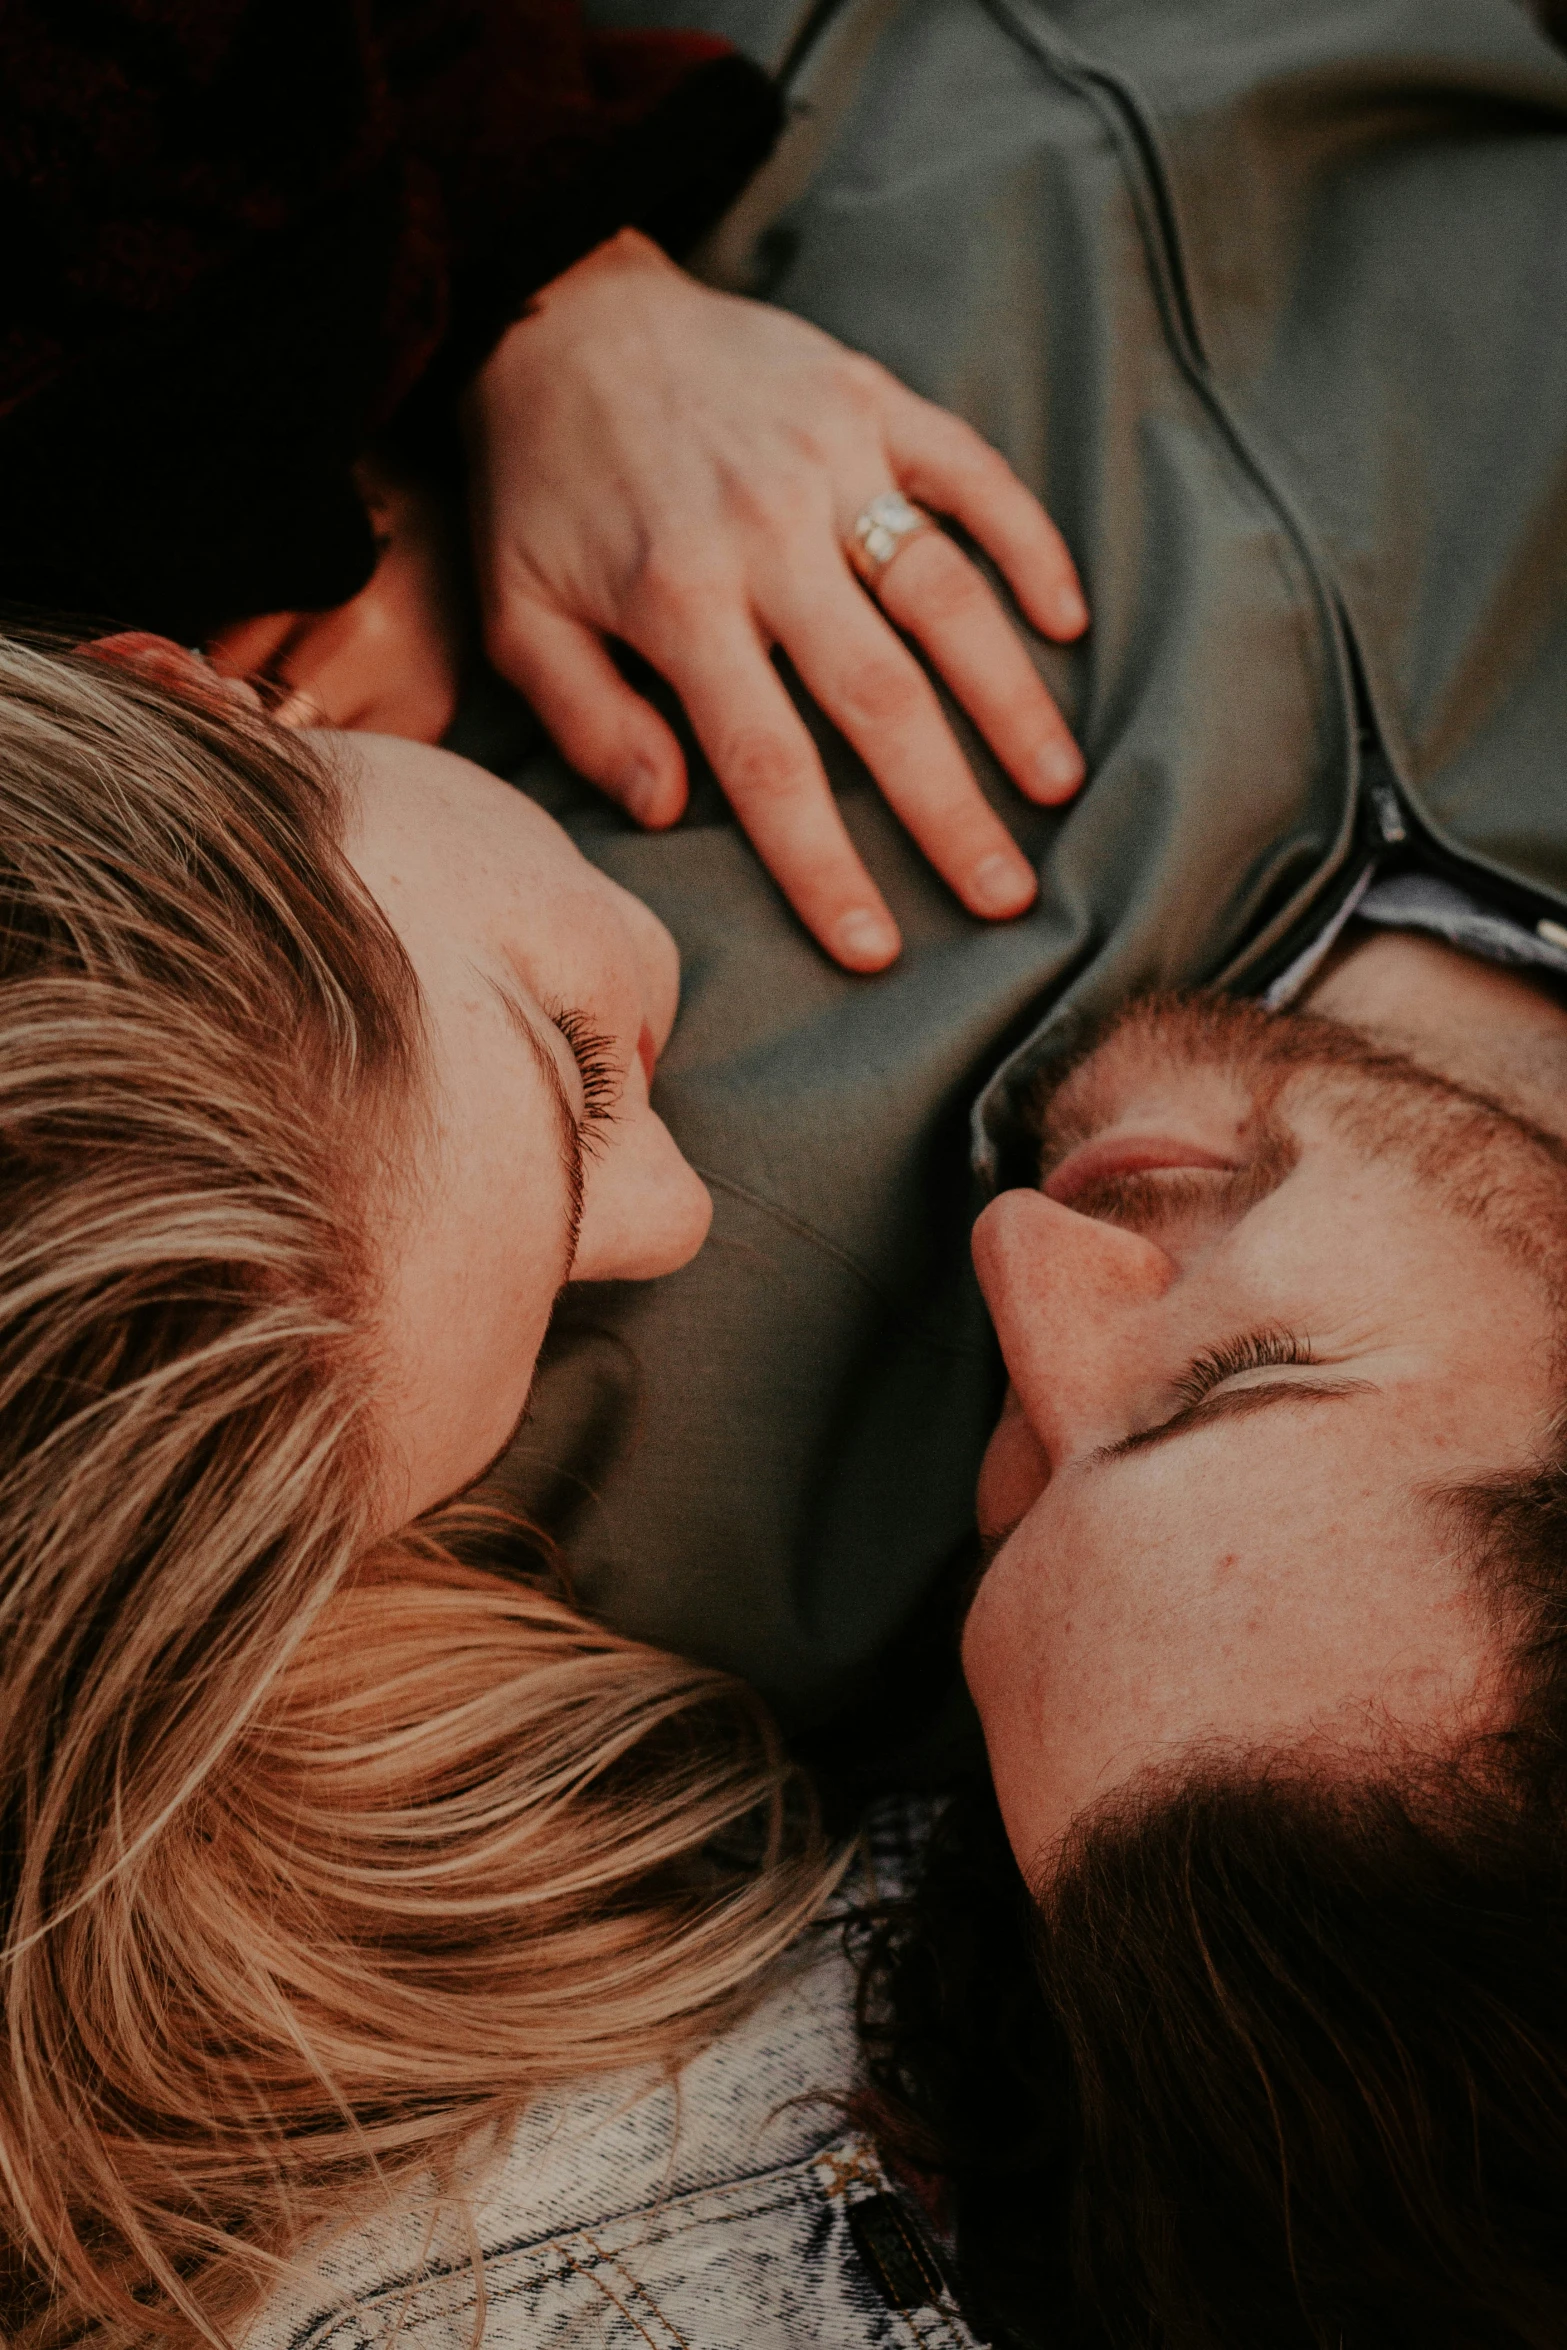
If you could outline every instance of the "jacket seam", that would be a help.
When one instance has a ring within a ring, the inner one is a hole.
[[[1035,24],[1025,0],[977,0],[987,16],[1048,73],[1078,94],[1106,124],[1136,216],[1167,350],[1229,452],[1232,464],[1295,551],[1314,612],[1325,680],[1342,747],[1344,794],[1335,841],[1309,879],[1233,960],[1266,952],[1303,920],[1323,890],[1338,877],[1355,846],[1361,777],[1351,644],[1358,644],[1334,568],[1316,542],[1308,520],[1218,386],[1203,352],[1191,298],[1178,223],[1160,148],[1156,120],[1132,85],[1118,72],[1078,50],[1052,26],[1048,36]],[[1273,558],[1293,590],[1276,548]]]
[[[686,2194],[635,2207],[593,2224],[602,2231],[651,2222],[633,2241],[640,2244],[664,2240],[680,2231],[668,2221],[709,2201],[722,2207],[713,2215],[721,2222],[761,2218],[805,2189],[830,2207],[832,2199],[813,2172],[823,2148],[775,2170],[689,2190]],[[420,2272],[385,2279],[352,2306],[319,2311],[288,2336],[288,2350],[325,2350],[340,2341],[365,2338],[364,2316],[413,2290],[446,2288],[442,2303],[404,2321],[409,2337],[435,2321],[463,2313],[474,2306],[471,2268],[466,2259],[441,2261]],[[531,2263],[528,2275],[486,2287],[491,2308],[575,2273],[594,2283],[617,2308],[618,2301],[570,2250],[573,2241],[590,2245],[598,2259],[618,2262],[619,2254],[604,2254],[580,2224],[545,2235],[484,2246],[481,2257],[487,2273],[500,2263]],[[629,2311],[623,2313],[647,2341],[653,2339]],[[650,2306],[663,2323],[668,2324],[649,2295]]]

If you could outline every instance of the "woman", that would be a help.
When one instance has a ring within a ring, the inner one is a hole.
[[[519,1413],[554,1292],[569,1275],[640,1277],[683,1260],[705,1230],[706,1196],[647,1105],[647,1071],[674,1013],[674,956],[661,926],[583,864],[545,817],[461,763],[401,745],[306,743],[201,685],[173,689],[134,667],[0,647],[4,1168],[0,1779],[5,1813],[5,2058],[0,2083],[4,2330],[12,2341],[223,2337],[310,2228],[417,2172],[457,2178],[467,2149],[538,2093],[627,2062],[664,2062],[716,2028],[822,1897],[822,1852],[760,1713],[732,1684],[585,1625],[551,1585],[466,1564],[428,1509],[470,1480]]]

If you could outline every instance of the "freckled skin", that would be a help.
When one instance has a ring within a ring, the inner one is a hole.
[[[1081,1213],[1040,1191],[1001,1194],[976,1226],[975,1259],[1006,1358],[1012,1388],[980,1478],[980,1527],[995,1554],[966,1622],[964,1654],[1011,1840],[1026,1871],[1041,1865],[1079,1812],[1139,1772],[1215,1743],[1353,1753],[1392,1736],[1430,1742],[1494,1717],[1505,1700],[1494,1630],[1430,1488],[1524,1466],[1545,1442],[1556,1401],[1553,1307],[1539,1273],[1394,1151],[1376,1149],[1368,1119],[1345,1114],[1350,1079],[1298,1079],[1280,1096],[1296,1154],[1287,1174],[1243,1212],[1203,1213],[1203,1184],[1217,1196],[1251,1131],[1248,1085],[1233,1069],[1181,1065],[1168,1051],[1125,1048],[1099,1092],[1097,1138],[1156,1133],[1193,1154],[1135,1175],[1145,1202],[1166,1182],[1186,1204],[1168,1219]],[[1462,956],[1433,989],[1427,941],[1400,976],[1390,940],[1377,942],[1374,1032],[1439,1074],[1470,1082],[1487,1023],[1501,1031],[1493,1073],[1567,1052],[1567,1016],[1520,981],[1487,969],[1471,1004]],[[1106,1451],[1167,1419],[1193,1356],[1259,1329],[1299,1334],[1315,1361],[1244,1371],[1214,1391],[1349,1383],[1331,1400],[1286,1399],[1202,1423],[1147,1450]],[[1355,961],[1348,957],[1331,974],[1322,1009],[1341,1022],[1355,1013]],[[1505,1106],[1538,1116],[1539,1094],[1521,1087]]]

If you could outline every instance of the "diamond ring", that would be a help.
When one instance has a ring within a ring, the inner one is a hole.
[[[850,563],[866,586],[875,591],[890,563],[912,539],[938,527],[931,517],[896,490],[887,490],[870,500],[853,522],[845,547]]]

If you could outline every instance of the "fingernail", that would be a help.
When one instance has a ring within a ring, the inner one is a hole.
[[[1058,597],[1057,614],[1057,625],[1065,632],[1076,633],[1086,626],[1089,616],[1087,606],[1080,592],[1075,589],[1063,589]]]
[[[1022,860],[998,850],[982,860],[970,876],[970,895],[972,903],[982,912],[999,916],[1016,914],[1032,901],[1036,886],[1034,873]]]
[[[899,943],[896,931],[886,916],[862,909],[850,913],[840,921],[835,934],[838,950],[844,960],[856,965],[879,966],[892,958],[897,952]]]
[[[1035,770],[1043,789],[1051,793],[1062,793],[1072,790],[1082,781],[1085,771],[1085,763],[1079,748],[1068,740],[1056,738],[1045,744],[1036,757]]]
[[[630,761],[621,778],[621,792],[626,809],[637,822],[646,823],[651,821],[661,795],[658,772],[649,760],[639,755]]]

